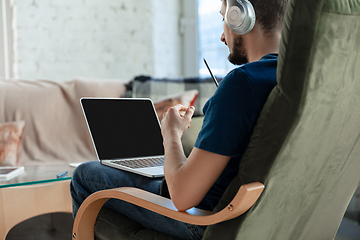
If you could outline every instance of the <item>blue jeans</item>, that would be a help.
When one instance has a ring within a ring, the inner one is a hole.
[[[73,216],[75,217],[78,210],[82,202],[91,194],[98,191],[108,189],[120,187],[136,187],[159,195],[162,179],[144,177],[139,175],[106,166],[101,164],[97,161],[92,161],[79,165],[74,171],[70,187],[73,205]],[[154,230],[181,239],[201,239],[206,227],[187,224],[163,216],[145,209],[123,201],[115,199],[110,199],[104,206],[132,219],[144,226],[145,228]]]

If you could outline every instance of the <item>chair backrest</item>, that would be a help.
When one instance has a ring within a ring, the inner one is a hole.
[[[238,176],[232,182],[215,210],[224,208],[242,184],[258,181],[265,183],[265,190],[256,204],[245,214],[235,219],[208,227],[203,239],[233,239],[286,240],[302,239],[306,240],[333,239],[352,195],[360,182],[360,0],[289,0],[283,25],[277,72],[278,85],[272,92],[261,114],[247,150],[241,162]]]

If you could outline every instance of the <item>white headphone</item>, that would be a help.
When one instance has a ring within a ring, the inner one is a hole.
[[[230,29],[235,33],[241,35],[245,34],[251,31],[254,27],[256,18],[254,9],[251,3],[247,0],[227,0],[227,7],[225,15],[225,20]]]

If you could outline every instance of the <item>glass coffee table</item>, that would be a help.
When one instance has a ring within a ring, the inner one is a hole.
[[[61,165],[49,165],[25,166],[25,172],[8,180],[0,180],[0,240],[5,239],[8,232],[13,227],[19,223],[29,218],[48,213],[57,212],[72,212],[72,208],[70,192],[70,179],[75,168],[70,166],[69,164],[65,164]]]

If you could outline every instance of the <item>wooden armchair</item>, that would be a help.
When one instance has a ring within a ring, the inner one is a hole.
[[[248,147],[241,161],[238,174],[228,187],[213,213],[194,210],[184,213],[174,211],[171,201],[157,197],[151,201],[148,194],[130,189],[117,189],[97,193],[87,199],[81,207],[74,226],[74,239],[92,239],[94,235],[93,227],[97,213],[104,201],[110,197],[117,197],[148,208],[179,220],[199,224],[209,224],[202,239],[262,239],[286,240],[302,239],[306,240],[333,239],[339,226],[346,208],[360,181],[360,96],[360,0],[290,0],[285,15],[278,61],[277,78],[279,82],[270,95],[262,111]],[[97,239],[174,239],[155,232],[144,229],[122,215],[102,209],[95,224],[95,235]],[[257,201],[263,187],[258,182],[263,183],[266,187]]]
[[[74,224],[73,239],[84,240],[94,239],[94,225],[99,212],[105,202],[111,198],[120,199],[148,209],[173,219],[192,224],[201,225],[211,225],[234,218],[242,214],[252,206],[259,197],[264,188],[263,184],[257,182],[241,186],[237,194],[228,206],[221,211],[216,213],[211,211],[207,211],[199,209],[193,208],[185,212],[180,212],[176,209],[171,200],[136,188],[120,188],[96,192],[87,198],[83,203],[77,214],[76,220]]]

